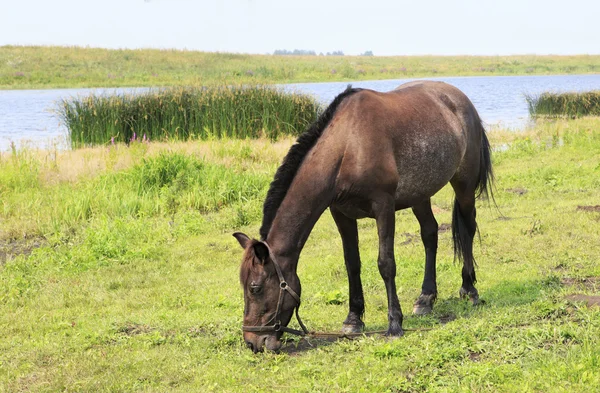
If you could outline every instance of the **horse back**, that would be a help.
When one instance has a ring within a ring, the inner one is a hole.
[[[336,191],[340,203],[354,199],[372,199],[377,192],[394,193],[398,209],[408,207],[432,196],[459,172],[468,171],[478,165],[480,142],[480,120],[470,100],[459,90],[450,85],[440,82],[423,82],[408,83],[389,93],[383,93],[367,90],[354,94],[338,109],[328,131],[329,141],[339,144],[339,168],[336,180]]]

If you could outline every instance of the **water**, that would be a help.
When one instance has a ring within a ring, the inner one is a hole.
[[[600,75],[567,75],[561,76],[468,77],[425,78],[447,82],[461,89],[472,101],[488,127],[501,127],[518,130],[524,128],[530,120],[524,94],[537,94],[547,91],[559,92],[572,91],[600,90]],[[12,142],[17,146],[50,147],[67,148],[66,129],[60,122],[55,112],[61,99],[92,94],[110,94],[126,92],[142,92],[148,89],[57,89],[55,90],[14,90],[0,91],[0,151],[9,150]],[[284,89],[312,94],[323,103],[328,103],[338,94],[346,88],[347,82],[335,82],[331,83],[304,83],[283,85]],[[370,88],[379,91],[389,91],[404,83],[415,79],[397,79],[396,80],[362,81],[352,83],[354,87]]]

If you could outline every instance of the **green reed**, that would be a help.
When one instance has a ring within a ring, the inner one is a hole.
[[[593,116],[600,116],[600,91],[591,91],[578,93],[573,92],[569,93],[556,93],[546,92],[537,96],[525,95],[531,116],[566,116],[570,117]]]
[[[312,96],[296,93],[287,93],[270,86],[230,86],[226,87],[177,87],[153,90],[140,94],[91,95],[60,102],[58,112],[67,128],[72,147],[78,147],[121,142],[128,143],[135,140],[180,140],[222,138],[255,138],[264,136],[274,140],[281,135],[297,135],[316,119],[321,109],[320,105]]]

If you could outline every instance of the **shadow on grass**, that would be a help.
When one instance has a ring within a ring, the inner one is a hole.
[[[492,287],[480,291],[482,304],[475,306],[457,296],[437,300],[433,313],[425,316],[417,316],[406,312],[404,323],[405,333],[410,334],[440,329],[448,323],[466,323],[473,318],[486,318],[480,313],[488,308],[503,309],[509,309],[529,304],[546,297],[546,293],[561,290],[561,281],[555,277],[550,277],[536,280],[517,281],[505,280]],[[364,335],[352,338],[344,337],[308,337],[304,338],[288,337],[280,352],[293,356],[299,356],[315,349],[330,346],[342,341],[361,339],[366,336],[371,336],[385,338],[384,334],[372,334],[373,331],[385,330],[388,326],[369,326]]]
[[[304,338],[289,340],[289,338],[281,349],[281,353],[285,353],[291,356],[295,356],[300,355],[308,351],[332,345],[336,342],[345,339],[332,337],[330,338]]]

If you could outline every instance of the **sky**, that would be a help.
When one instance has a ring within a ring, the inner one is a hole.
[[[55,45],[112,48],[151,48],[199,50],[203,51],[269,54],[278,49],[300,49],[326,53],[339,50],[350,55],[371,51],[376,55],[499,55],[522,54],[600,54],[600,0],[394,0],[213,0],[0,0],[0,45]]]

